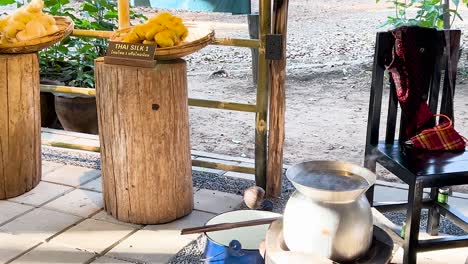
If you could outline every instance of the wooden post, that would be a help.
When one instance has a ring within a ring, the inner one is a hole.
[[[450,29],[451,25],[451,15],[449,11],[448,11],[450,8],[450,0],[443,0],[443,4],[442,2],[443,8],[443,28],[446,29]]]
[[[96,93],[101,150],[104,204],[106,211],[121,221],[142,224],[156,224],[169,222],[188,214],[193,210],[193,198],[187,96],[187,81],[186,62],[182,60],[160,62],[153,68],[144,68],[106,64],[98,59],[95,64]]]
[[[274,60],[270,62],[270,104],[269,135],[269,140],[267,170],[267,184],[266,193],[267,197],[279,197],[281,194],[283,167],[283,147],[285,136],[285,105],[286,95],[285,88],[286,66],[286,44],[287,26],[288,4],[289,0],[280,0],[274,2],[273,13],[273,34],[282,34],[283,50],[283,56],[281,60]]]
[[[271,0],[260,0],[259,12],[260,32],[260,45],[258,55],[258,76],[257,83],[256,106],[255,145],[255,175],[256,185],[266,189],[267,152],[267,135],[268,101],[269,71],[268,62],[266,59],[266,36],[270,33],[271,27]]]
[[[118,0],[118,19],[119,29],[121,29],[126,28],[130,26],[130,19],[129,4],[129,0]]]
[[[41,178],[41,145],[40,141],[41,129],[39,75],[39,67],[37,53],[31,54],[5,55],[0,55],[0,168],[0,199],[6,199],[18,196],[34,188],[39,182]]]
[[[251,39],[259,39],[259,17],[258,13],[254,13],[256,14],[251,14],[246,17],[248,17],[248,21],[249,35]],[[258,48],[251,48],[252,60],[252,69],[253,83],[257,85],[258,73]]]

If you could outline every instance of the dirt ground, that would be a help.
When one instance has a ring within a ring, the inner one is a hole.
[[[371,76],[371,65],[376,32],[386,29],[379,27],[392,12],[385,3],[376,4],[374,0],[331,0],[327,1],[305,0],[290,1],[288,37],[286,136],[284,155],[285,163],[290,164],[302,161],[322,159],[331,160],[343,160],[362,164],[363,160]],[[256,89],[252,82],[250,49],[242,48],[210,46],[186,58],[189,65],[189,97],[248,103],[255,103]],[[254,158],[254,114],[190,107],[191,139],[193,149],[238,156]],[[214,27],[217,36],[248,38],[247,16],[235,16],[228,14],[176,11],[187,21],[208,22]],[[463,54],[460,64],[455,107],[457,121],[456,128],[462,134],[468,137],[468,86],[465,65],[468,57]],[[461,29],[465,32],[468,27],[468,9],[462,6],[460,12],[466,21],[457,20],[453,27]],[[380,169],[378,177],[392,181],[396,179]],[[149,15],[157,10],[149,8],[137,8],[138,11]],[[220,76],[212,76],[212,73],[222,69],[228,74]],[[463,42],[467,42],[467,36],[463,34]],[[254,5],[254,10],[258,10],[258,5]]]
[[[386,29],[379,27],[390,13],[386,4],[376,4],[371,0],[350,0],[319,1],[299,0],[290,2],[288,45],[286,135],[284,155],[285,163],[292,164],[302,161],[322,159],[331,160],[344,160],[362,164],[363,160],[370,90],[371,72],[375,33]],[[256,94],[252,79],[250,67],[250,51],[246,49],[211,46],[188,58],[190,70],[189,75],[190,96],[196,98],[217,99],[238,102],[254,103]],[[254,156],[254,114],[191,107],[190,111],[192,147],[195,149],[230,155]],[[247,37],[246,17],[241,16],[183,13],[187,17],[193,16],[198,20],[211,20],[218,36]],[[455,107],[457,121],[456,128],[462,135],[468,135],[468,90],[465,72],[466,55],[463,55],[459,65],[461,73],[458,80]],[[379,170],[379,178],[393,181],[397,179],[384,170]],[[227,76],[213,77],[211,73],[222,68],[227,72]],[[466,30],[468,25],[465,21],[457,21],[454,26]],[[461,13],[463,17],[468,17],[468,10],[463,6]],[[462,37],[466,44],[467,35]],[[458,190],[468,190],[464,187]]]

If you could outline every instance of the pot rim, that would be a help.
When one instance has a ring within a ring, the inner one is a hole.
[[[350,162],[326,160],[316,160],[312,161],[301,162],[294,165],[287,169],[286,176],[296,189],[298,191],[308,197],[321,202],[345,203],[354,201],[376,183],[376,177],[375,173],[363,167]],[[298,182],[296,178],[299,174],[299,172],[304,172],[305,170],[311,172],[306,175],[309,176],[313,176],[313,172],[326,171],[339,171],[346,175],[339,175],[344,177],[348,176],[347,172],[358,176],[366,180],[368,186],[349,190],[328,190],[304,185]]]
[[[236,210],[222,213],[215,216],[209,219],[204,225],[213,224],[209,222],[214,219],[223,215],[232,214],[238,214],[244,212],[253,212],[253,211],[257,212],[264,213],[266,218],[277,216],[281,216],[281,214],[273,212],[256,210],[247,210],[244,209],[240,210]],[[229,249],[229,245],[225,245],[222,243],[217,241],[210,236],[209,233],[223,232],[228,230],[223,230],[221,231],[206,232],[202,233],[206,236],[206,238],[210,240],[211,243],[215,243],[217,245],[222,246]],[[241,242],[242,248],[241,250],[254,251],[259,251],[258,247],[253,249],[253,248],[244,247],[244,246]],[[240,242],[238,238],[232,238],[232,240],[237,240]],[[256,219],[261,219],[261,217],[257,217]],[[243,228],[250,228],[248,227],[240,227]],[[247,220],[252,220],[250,219],[244,219]]]

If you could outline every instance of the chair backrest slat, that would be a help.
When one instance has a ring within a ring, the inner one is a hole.
[[[390,77],[390,85],[389,98],[389,102],[387,118],[387,123],[386,136],[385,140],[386,144],[390,144],[393,143],[395,137],[395,133],[397,116],[398,102],[396,93],[395,84],[393,80],[394,79]]]
[[[459,51],[461,31],[455,30],[450,31],[446,31],[446,34],[444,34],[445,40],[450,42],[449,53],[449,57],[447,58],[446,67],[444,78],[443,89],[440,113],[449,116],[454,123],[453,102],[455,89],[457,69],[459,56]]]
[[[378,140],[379,133],[380,119],[383,85],[384,75],[385,71],[385,67],[386,53],[391,52],[392,46],[392,40],[393,38],[391,34],[387,32],[381,32],[377,34],[376,39],[375,52],[372,75],[370,103],[368,119],[368,127],[367,132],[366,143],[367,145],[371,144],[372,145],[377,144]]]
[[[441,74],[441,65],[446,62],[442,62],[442,58],[439,54],[435,61],[433,77],[430,83],[429,100],[429,107],[433,113],[436,113],[437,111],[439,99],[440,86]],[[443,39],[443,32],[439,32],[439,37]],[[445,47],[439,47],[442,49]]]

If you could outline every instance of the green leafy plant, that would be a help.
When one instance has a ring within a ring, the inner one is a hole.
[[[83,37],[70,37],[65,39],[59,44],[49,48],[40,52],[41,78],[61,81],[70,86],[82,87],[86,87],[90,88],[94,87],[94,60],[100,56],[104,56],[108,42],[106,39]],[[65,6],[70,0],[45,0],[46,12],[53,15],[64,16],[70,17],[74,21],[76,29],[95,30],[106,30],[110,31],[115,30],[118,18],[118,13],[116,1],[104,0],[86,0],[80,5],[79,12],[75,13],[73,8]],[[146,19],[145,16],[131,12],[131,19]]]
[[[94,87],[94,60],[99,57],[105,55],[108,41],[104,39],[85,37],[67,37],[59,43],[45,50],[39,52],[41,71],[41,78],[60,81],[70,86],[85,87],[90,88]],[[66,16],[73,20],[76,29],[93,30],[105,30],[110,31],[115,30],[118,20],[118,13],[116,1],[108,0],[84,0],[77,10],[69,6],[69,0],[44,0],[44,12],[48,13],[55,16]],[[15,4],[19,7],[25,4],[28,1],[14,0],[0,0],[0,6],[4,5]],[[131,19],[146,19],[145,16],[131,11],[130,16]]]
[[[386,0],[393,4],[393,8],[395,12],[394,16],[389,16],[383,26],[391,26],[395,28],[401,26],[407,25],[408,26],[418,26],[442,29],[444,26],[444,12],[450,13],[453,17],[452,24],[456,17],[463,20],[458,11],[460,0],[451,0],[451,5],[455,8],[450,8],[448,9],[444,8],[443,0]],[[416,13],[411,17],[408,11],[411,9],[415,9]],[[468,0],[462,0],[463,4],[468,4]],[[375,0],[378,4],[380,0]]]

